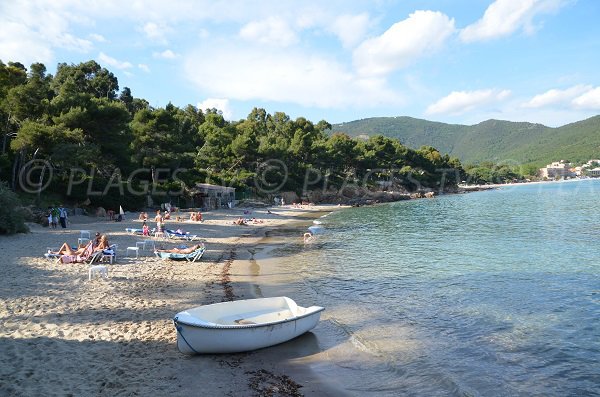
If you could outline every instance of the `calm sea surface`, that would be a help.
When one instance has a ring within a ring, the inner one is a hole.
[[[314,331],[318,338],[338,338],[353,347],[331,361],[339,361],[339,374],[349,394],[438,396],[455,395],[501,396],[583,396],[600,395],[600,180],[509,187],[498,190],[409,201],[337,211],[317,221],[323,233],[317,235],[317,242],[306,247],[296,243],[281,247],[282,268],[301,270],[302,277],[290,293],[300,296],[299,303],[318,304],[327,308],[325,320]]]

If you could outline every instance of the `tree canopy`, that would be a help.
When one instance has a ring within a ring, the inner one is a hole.
[[[371,187],[376,187],[379,180],[391,181],[408,189],[439,186],[440,170],[451,168],[463,172],[458,159],[444,155],[429,145],[417,150],[411,149],[395,139],[377,135],[366,139],[354,138],[342,133],[331,133],[331,124],[324,120],[315,123],[303,117],[293,119],[282,111],[270,114],[263,108],[254,108],[244,120],[228,121],[217,109],[198,109],[190,104],[182,109],[170,103],[163,108],[152,107],[144,98],[135,98],[130,88],[126,87],[120,92],[116,76],[93,60],[75,65],[59,63],[55,77],[47,73],[44,64],[34,63],[28,70],[20,63],[0,63],[0,128],[3,144],[0,160],[0,179],[9,182],[13,190],[21,189],[19,176],[37,170],[31,161],[44,161],[43,171],[38,170],[40,185],[44,182],[44,172],[48,172],[52,179],[45,188],[74,200],[90,199],[99,205],[109,197],[94,194],[102,184],[107,184],[122,197],[124,186],[163,185],[166,189],[177,185],[185,191],[198,182],[225,184],[260,195],[274,192],[261,189],[260,181],[301,194],[302,190],[341,186],[349,180],[361,180]],[[139,197],[131,203],[143,203],[144,197]]]

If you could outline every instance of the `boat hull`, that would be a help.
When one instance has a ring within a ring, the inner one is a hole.
[[[320,319],[320,315],[324,308],[317,306],[306,308],[297,306],[288,298],[264,298],[233,302],[226,302],[213,305],[203,306],[179,313],[174,319],[175,326],[177,330],[177,346],[180,352],[187,354],[222,353],[234,353],[254,350],[282,343],[301,335],[315,327]],[[284,307],[268,301],[270,299],[283,299],[290,301],[292,308]],[[220,312],[222,321],[214,322],[215,318],[210,318],[210,313],[203,318],[201,316],[212,310]],[[250,320],[271,319],[283,318],[277,321],[254,322]],[[255,303],[263,305],[255,311],[253,306],[246,303]],[[264,303],[273,303],[272,307],[265,307]],[[239,320],[232,321],[235,317]]]

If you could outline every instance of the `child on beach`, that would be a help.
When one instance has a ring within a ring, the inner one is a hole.
[[[146,222],[146,220],[143,221],[142,231],[142,235],[145,236],[149,236],[149,228]]]

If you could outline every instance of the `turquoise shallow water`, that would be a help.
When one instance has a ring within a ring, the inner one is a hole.
[[[489,191],[342,210],[320,219],[324,233],[317,236],[317,242],[288,258],[306,275],[301,282],[302,290],[326,309],[331,323],[342,330],[360,351],[373,359],[363,365],[349,361],[341,365],[346,371],[344,385],[353,393],[378,395],[583,396],[600,395],[600,180],[519,186]]]

